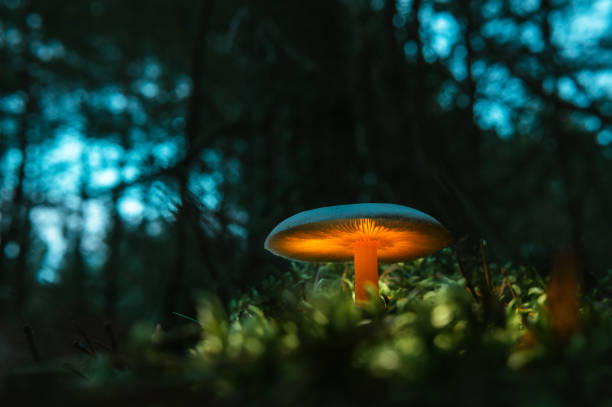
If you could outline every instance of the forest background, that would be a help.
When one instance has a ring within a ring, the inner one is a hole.
[[[575,250],[587,286],[593,286],[610,270],[612,177],[612,3],[607,0],[487,0],[257,1],[81,1],[76,2],[4,0],[0,2],[0,309],[0,361],[10,365],[29,358],[20,329],[25,320],[47,332],[47,347],[61,349],[73,320],[96,326],[102,320],[114,320],[120,336],[134,321],[161,321],[166,328],[178,323],[173,312],[193,316],[198,295],[209,291],[226,301],[259,284],[265,277],[289,266],[263,249],[264,236],[281,220],[300,211],[328,205],[362,202],[391,202],[415,207],[438,218],[458,239],[457,249],[469,257],[481,237],[487,239],[487,254],[493,262],[532,265],[546,274],[555,252],[569,245]]]

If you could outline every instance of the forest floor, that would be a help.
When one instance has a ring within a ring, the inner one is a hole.
[[[111,334],[102,339],[88,337],[84,329],[76,346],[81,348],[79,356],[25,364],[6,372],[1,397],[11,405],[28,405],[43,402],[47,405],[189,405],[197,403],[216,406],[241,405],[438,405],[445,404],[530,406],[594,405],[612,407],[612,302],[606,294],[612,287],[612,271],[601,283],[601,287],[583,293],[578,269],[569,261],[558,263],[546,279],[532,268],[494,265],[462,271],[451,251],[446,250],[436,255],[409,263],[380,266],[380,294],[362,308],[354,306],[351,265],[292,265],[289,271],[270,276],[262,284],[224,306],[212,296],[201,298],[196,316],[179,316],[185,323],[169,332],[147,322],[132,326],[127,339],[118,344]]]

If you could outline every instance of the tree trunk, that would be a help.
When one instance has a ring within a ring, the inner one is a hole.
[[[88,307],[86,299],[86,289],[87,271],[86,262],[82,253],[82,247],[85,219],[84,206],[88,198],[87,187],[90,176],[90,171],[87,159],[88,153],[86,150],[81,153],[81,160],[82,172],[80,184],[80,200],[78,212],[78,216],[81,222],[80,228],[77,233],[74,239],[73,255],[74,261],[74,284],[73,288],[74,292],[74,311],[75,315],[82,315],[86,314]]]
[[[15,239],[19,247],[19,253],[16,260],[12,274],[15,276],[15,305],[17,314],[22,316],[28,296],[28,286],[27,282],[28,278],[27,255],[28,254],[31,225],[29,216],[31,205],[26,202],[24,186],[25,182],[25,170],[28,158],[27,155],[29,120],[33,110],[32,96],[30,90],[31,78],[25,67],[22,73],[23,86],[27,95],[25,110],[21,118],[18,138],[19,146],[22,158],[18,171],[18,181],[15,193],[13,197],[12,214],[11,226],[8,235],[8,239]],[[2,253],[4,256],[4,247],[2,247]]]
[[[121,218],[119,214],[118,207],[119,191],[113,191],[112,202],[113,207],[111,212],[112,220],[112,230],[110,235],[109,248],[109,257],[107,261],[104,274],[105,276],[105,318],[108,320],[114,320],[116,313],[117,291],[117,275],[120,262],[120,256],[119,251],[123,228]]]
[[[570,242],[576,254],[577,260],[580,267],[586,267],[587,258],[583,240],[583,222],[584,212],[583,203],[577,192],[573,180],[572,167],[577,154],[581,154],[581,149],[573,147],[574,141],[569,139],[570,135],[562,126],[561,111],[558,101],[559,97],[556,93],[558,81],[561,76],[560,67],[554,57],[560,52],[552,41],[552,28],[550,24],[550,16],[554,10],[550,0],[545,0],[543,4],[547,16],[543,20],[543,36],[546,43],[546,51],[544,65],[550,67],[555,85],[555,91],[550,98],[551,108],[548,120],[548,137],[556,141],[555,155],[565,193],[565,210],[569,223]]]
[[[207,36],[210,25],[213,6],[213,0],[201,0],[201,11],[198,21],[198,27],[194,44],[191,75],[192,89],[187,108],[185,129],[186,157],[196,157],[192,150],[201,131],[201,121],[199,111],[202,105],[203,95],[202,87]],[[176,242],[174,267],[170,270],[168,283],[165,289],[163,312],[163,320],[170,324],[170,315],[176,310],[177,300],[181,294],[181,288],[184,278],[186,265],[185,256],[186,252],[188,215],[186,205],[190,205],[188,197],[188,180],[190,164],[188,159],[179,170],[178,182],[181,204],[178,210],[176,222]]]
[[[467,53],[466,58],[466,69],[467,73],[466,80],[466,86],[468,91],[469,103],[469,111],[468,132],[470,145],[471,155],[472,172],[471,176],[477,180],[473,183],[481,190],[482,152],[482,145],[481,134],[475,122],[475,113],[474,109],[476,96],[476,84],[473,75],[472,68],[474,60],[474,51],[472,47],[471,40],[472,33],[475,31],[472,7],[472,0],[463,0],[462,5],[464,13],[465,25],[464,37],[463,41],[465,45]]]

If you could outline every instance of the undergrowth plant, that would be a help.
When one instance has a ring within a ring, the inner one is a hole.
[[[612,306],[602,291],[609,289],[612,278],[603,281],[599,290],[582,294],[576,270],[554,271],[548,280],[530,268],[487,264],[489,284],[468,282],[468,276],[477,277],[483,270],[461,270],[451,250],[413,262],[381,266],[379,298],[372,298],[366,307],[356,307],[352,295],[353,267],[341,264],[306,265],[292,264],[288,271],[271,276],[224,307],[213,295],[203,295],[196,316],[185,318],[183,326],[169,332],[143,323],[133,327],[131,338],[120,353],[101,354],[71,365],[79,374],[61,384],[78,396],[77,400],[97,401],[102,395],[126,402],[136,393],[153,403],[200,400],[215,405],[347,405],[396,403],[494,405],[612,405],[612,394],[608,385],[612,382]]]

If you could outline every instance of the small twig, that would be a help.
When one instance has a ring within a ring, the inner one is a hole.
[[[466,285],[469,291],[476,301],[476,302],[480,302],[479,298],[477,296],[474,288],[464,269],[462,262],[458,253],[456,249],[455,250],[455,255],[459,268],[460,271],[466,282]]]
[[[34,360],[36,363],[40,363],[40,356],[38,350],[34,341],[33,333],[32,329],[30,325],[26,324],[23,329],[32,355]]]
[[[508,277],[506,271],[504,267],[503,266],[500,270],[504,280],[505,285],[508,287],[514,300],[516,309],[521,319],[521,322],[524,326],[526,323],[525,316],[520,312],[520,308],[516,294]]]
[[[485,279],[486,285],[490,293],[492,290],[490,274],[486,257],[484,245],[484,239],[481,238],[479,242],[480,242],[480,249],[485,277]]]
[[[87,353],[95,354],[96,352],[91,341],[83,329],[75,322],[74,324],[77,330],[84,340],[89,352]]]
[[[73,346],[77,349],[88,355],[93,357],[93,352],[88,349],[83,343],[78,340],[76,340],[73,342]]]
[[[201,326],[200,322],[194,318],[188,316],[177,312],[172,312],[172,314],[181,318],[183,318],[198,325],[199,326]]]
[[[111,350],[115,353],[118,349],[118,347],[116,339],[113,330],[112,325],[110,321],[106,321],[104,325],[108,337],[111,345]]]

